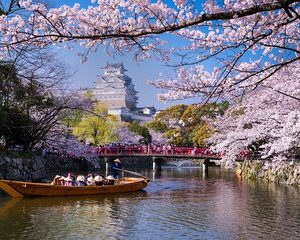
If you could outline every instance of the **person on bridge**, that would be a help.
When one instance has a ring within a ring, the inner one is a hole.
[[[120,171],[117,169],[122,169],[123,167],[121,161],[119,159],[115,159],[113,164],[111,168],[113,177],[118,180],[120,179]]]

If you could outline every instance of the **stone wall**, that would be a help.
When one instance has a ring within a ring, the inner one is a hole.
[[[283,162],[275,166],[266,168],[263,161],[246,161],[242,163],[237,163],[236,174],[244,178],[255,179],[261,179],[269,182],[282,183],[293,185],[300,185],[300,163]]]
[[[9,156],[0,155],[0,179],[20,180],[25,181],[42,181],[50,179],[56,174],[65,174],[66,172],[79,171],[77,172],[92,170],[94,169],[93,165],[85,160],[69,158],[57,156],[48,156],[45,158],[41,156],[36,156],[29,158],[17,158]]]

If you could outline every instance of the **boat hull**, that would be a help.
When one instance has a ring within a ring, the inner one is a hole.
[[[46,197],[69,196],[97,195],[128,192],[137,191],[147,187],[148,180],[143,178],[127,178],[118,184],[113,185],[95,186],[87,186],[81,187],[71,186],[73,187],[65,186],[60,186],[52,185],[45,183],[36,183],[16,181],[4,180],[0,180],[0,188],[6,192],[13,197],[17,198],[24,197]]]

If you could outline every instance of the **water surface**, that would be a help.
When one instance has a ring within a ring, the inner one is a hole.
[[[20,239],[24,240],[47,239],[162,239],[292,239],[300,239],[300,192],[299,188],[283,186],[252,181],[241,181],[232,172],[216,168],[211,168],[207,176],[203,176],[202,169],[194,168],[166,168],[159,174],[153,175],[151,171],[141,171],[166,189],[152,183],[143,191],[123,194],[99,196],[55,198],[13,199],[4,196],[0,197],[0,239]]]

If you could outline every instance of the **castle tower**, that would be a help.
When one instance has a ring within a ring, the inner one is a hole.
[[[123,63],[114,64],[110,64],[106,63],[108,64],[103,68],[104,72],[103,75],[99,76],[95,87],[92,91],[97,100],[102,102],[106,104],[109,109],[124,108],[131,110],[136,110],[137,100],[136,92],[132,83],[132,79],[124,73],[128,70],[124,69]]]

